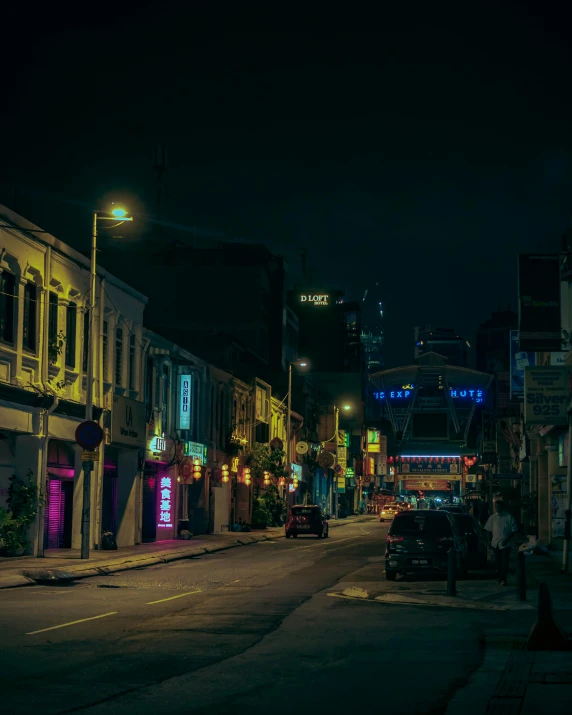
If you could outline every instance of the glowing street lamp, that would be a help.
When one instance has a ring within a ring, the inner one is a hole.
[[[94,315],[96,303],[96,275],[98,220],[111,220],[120,223],[133,220],[124,208],[112,204],[109,214],[102,214],[95,210],[93,214],[90,271],[90,288],[89,311],[88,340],[88,353],[86,383],[86,421],[93,421],[94,366]],[[83,483],[83,498],[81,536],[81,559],[88,559],[90,550],[91,512],[91,473],[94,468],[94,461],[85,461],[83,465],[84,476]]]

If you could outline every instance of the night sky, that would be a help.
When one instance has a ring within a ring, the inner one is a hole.
[[[360,298],[377,283],[385,306],[386,365],[411,362],[413,325],[427,323],[453,327],[469,337],[492,310],[516,306],[516,255],[528,251],[556,252],[571,215],[572,148],[570,23],[560,11],[524,2],[460,3],[381,3],[379,13],[360,25],[373,31],[365,33],[333,31],[352,25],[334,17],[306,33],[285,30],[307,26],[304,17],[296,25],[257,15],[241,16],[217,3],[217,18],[200,2],[183,15],[139,8],[137,16],[98,10],[99,20],[87,27],[74,17],[13,15],[14,33],[3,51],[1,201],[83,251],[89,243],[90,208],[110,195],[127,199],[139,218],[124,241],[134,251],[156,210],[152,155],[155,144],[166,144],[169,155],[164,221],[181,226],[180,237],[209,236],[262,243],[288,258],[292,279],[301,279],[301,250],[308,249],[307,287],[344,288],[349,298]]]

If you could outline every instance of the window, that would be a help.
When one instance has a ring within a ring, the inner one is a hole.
[[[170,371],[168,366],[164,364],[163,369],[162,396],[162,431],[167,434],[169,433],[168,412],[168,400],[170,384]]]
[[[48,317],[49,327],[49,340],[51,344],[57,339],[58,329],[58,298],[57,294],[50,292],[49,297]]]
[[[89,344],[89,325],[90,315],[89,311],[84,312],[83,331],[83,358],[82,362],[83,372],[86,373],[88,368]]]
[[[0,339],[13,344],[14,332],[14,309],[15,301],[14,297],[15,285],[15,276],[6,272],[2,272],[0,279]]]
[[[108,381],[108,356],[109,352],[108,347],[108,322],[104,320],[103,323],[102,348],[102,357],[103,377],[104,381]]]
[[[116,328],[115,355],[115,384],[120,387],[122,383],[122,374],[123,352],[123,328]]]
[[[37,289],[35,285],[31,283],[27,283],[24,288],[24,302],[23,325],[23,347],[30,351],[35,352],[36,348],[37,330],[36,320],[37,312]]]
[[[71,301],[66,308],[66,335],[65,358],[66,367],[75,368],[76,356],[76,332],[77,310],[77,305]]]
[[[129,390],[135,390],[135,347],[136,343],[135,334],[130,334],[129,345]]]

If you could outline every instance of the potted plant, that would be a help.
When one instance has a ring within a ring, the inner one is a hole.
[[[8,510],[4,510],[0,517],[0,545],[8,556],[22,556],[29,544],[27,536],[28,529],[36,518],[41,501],[37,486],[33,477],[33,473],[29,470],[24,480],[14,475],[10,478],[10,484],[7,502]]]

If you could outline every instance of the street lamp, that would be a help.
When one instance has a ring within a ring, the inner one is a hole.
[[[288,385],[287,421],[286,426],[286,451],[287,469],[289,474],[291,467],[291,408],[292,386],[292,368],[294,364],[296,367],[304,369],[309,367],[309,362],[304,358],[297,359],[299,360],[289,362]]]
[[[93,214],[90,272],[89,324],[88,329],[88,352],[86,390],[86,421],[92,421],[93,417],[94,348],[93,321],[96,302],[96,261],[98,221],[103,220],[109,220],[121,223],[133,220],[122,207],[112,204],[111,211],[102,214],[96,210]],[[88,559],[90,548],[90,520],[91,498],[91,473],[94,467],[94,461],[85,461],[83,465],[84,474],[83,491],[81,546],[81,559]]]

